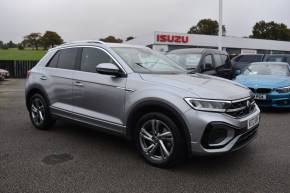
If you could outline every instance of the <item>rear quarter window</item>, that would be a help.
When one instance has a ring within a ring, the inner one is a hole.
[[[56,68],[57,66],[58,61],[59,57],[59,52],[55,53],[54,55],[50,60],[47,65],[47,67],[49,67]]]

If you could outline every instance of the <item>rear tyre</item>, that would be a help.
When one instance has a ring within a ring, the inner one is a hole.
[[[29,112],[31,121],[35,128],[42,130],[48,130],[55,122],[50,113],[48,104],[47,103],[43,96],[39,94],[35,94],[30,98],[29,107]]]
[[[174,121],[168,116],[158,112],[153,112],[144,115],[139,119],[136,125],[135,138],[135,144],[138,151],[145,160],[152,165],[157,167],[166,168],[170,167],[176,164],[184,159],[186,150],[185,147],[185,142],[181,135],[180,131]]]

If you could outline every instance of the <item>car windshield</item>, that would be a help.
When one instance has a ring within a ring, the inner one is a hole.
[[[112,48],[132,69],[134,72],[143,73],[168,73],[173,74],[178,73],[186,73],[186,70],[171,60],[166,56],[165,56],[147,48],[124,47],[114,47],[116,48]]]
[[[169,57],[174,61],[179,64],[183,65],[186,69],[193,69],[197,68],[197,67],[200,62],[202,55],[197,53],[183,54],[176,54],[172,53],[167,55]]]
[[[268,75],[285,76],[289,76],[289,68],[287,64],[282,64],[264,63],[254,63],[250,65],[244,70],[243,74],[248,75]]]

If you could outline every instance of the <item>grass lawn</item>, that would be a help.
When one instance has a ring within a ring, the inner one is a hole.
[[[7,50],[1,49],[0,50],[0,60],[40,60],[42,57],[46,52],[46,51],[41,49],[39,50],[26,49],[24,50],[19,50],[16,48],[12,48]]]

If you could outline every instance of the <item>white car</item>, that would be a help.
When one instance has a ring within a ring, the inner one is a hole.
[[[9,71],[2,69],[0,69],[0,80],[4,80],[4,79],[9,77],[10,75]]]

